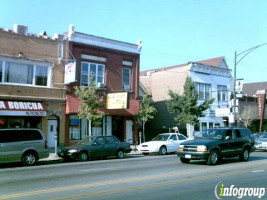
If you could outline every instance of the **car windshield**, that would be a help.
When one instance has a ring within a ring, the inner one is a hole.
[[[267,133],[262,133],[264,134],[261,134],[259,138],[267,138]]]
[[[223,136],[225,132],[225,130],[213,129],[208,129],[203,131],[196,137],[201,138],[217,139],[222,139]]]
[[[158,135],[151,140],[154,141],[167,141],[170,135],[168,134],[162,134],[164,135],[161,134],[159,135]]]
[[[95,137],[86,137],[86,138],[79,142],[78,145],[84,145],[90,143],[94,140]]]

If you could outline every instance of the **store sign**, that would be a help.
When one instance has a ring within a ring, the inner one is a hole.
[[[128,93],[126,92],[123,92],[119,93],[109,93],[107,96],[107,109],[127,109],[128,107]]]
[[[262,119],[264,115],[264,111],[265,107],[264,108],[265,104],[266,94],[265,90],[259,90],[261,91],[257,91],[258,99],[258,107],[259,119]]]
[[[9,101],[0,101],[0,116],[46,116],[46,111],[43,104],[39,102],[27,102]]]
[[[76,62],[72,62],[65,64],[65,78],[64,83],[67,84],[71,83],[76,81]]]

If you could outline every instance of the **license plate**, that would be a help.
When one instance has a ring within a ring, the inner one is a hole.
[[[186,154],[185,157],[185,158],[190,159],[191,159],[191,155]]]

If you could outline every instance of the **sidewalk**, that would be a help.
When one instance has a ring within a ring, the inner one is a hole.
[[[57,156],[55,152],[55,149],[54,148],[50,148],[48,149],[50,153],[49,156],[49,157],[42,159],[38,160],[41,161],[61,161],[62,159],[62,158]],[[126,154],[127,155],[142,155],[142,153],[137,150],[138,145],[131,145],[132,150],[131,152]]]

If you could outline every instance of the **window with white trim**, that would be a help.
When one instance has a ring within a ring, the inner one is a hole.
[[[27,85],[36,86],[44,86],[49,87],[50,85],[50,80],[49,71],[51,70],[51,66],[48,64],[49,65],[41,64],[37,64],[37,65],[32,62],[24,60],[21,62],[16,61],[16,60],[12,61],[8,60],[9,61],[2,60],[4,61],[0,61],[0,83],[5,84]]]
[[[81,81],[80,81],[82,86],[89,86],[89,82],[91,74],[93,74],[94,79],[95,83],[100,83],[104,84],[105,82],[104,77],[105,79],[105,65],[101,64],[86,62],[81,62]]]
[[[122,89],[126,90],[130,90],[131,88],[131,69],[127,68],[122,68]]]
[[[207,100],[211,99],[211,86],[210,84],[196,83],[195,84],[195,90],[199,95],[199,99],[202,100]]]
[[[227,86],[219,85],[217,87],[218,101],[227,101]]]

